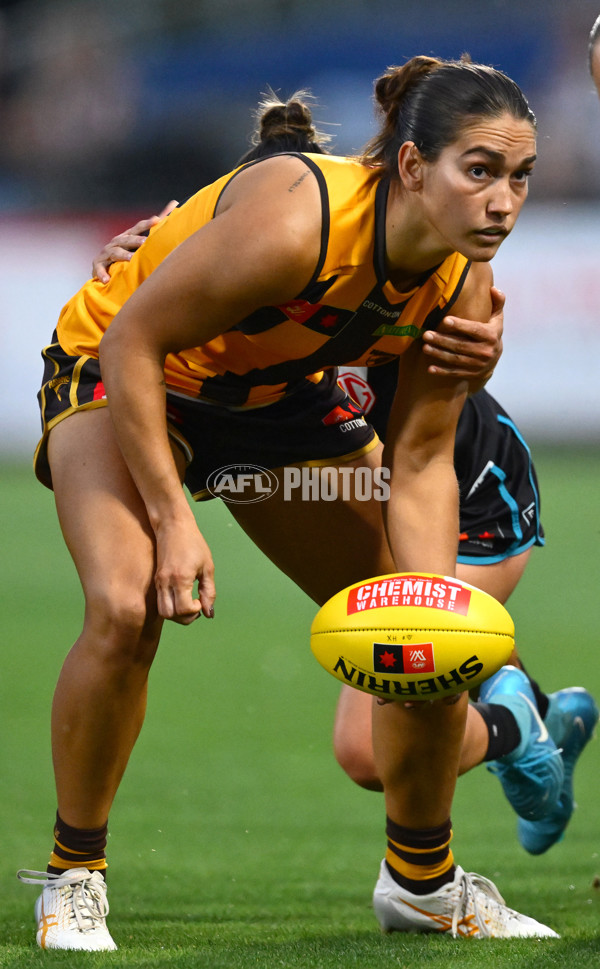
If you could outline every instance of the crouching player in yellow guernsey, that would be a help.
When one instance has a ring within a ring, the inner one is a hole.
[[[454,573],[459,502],[452,456],[456,426],[471,381],[484,371],[476,349],[440,374],[431,372],[417,337],[451,311],[464,320],[489,320],[491,310],[489,262],[517,219],[535,157],[535,121],[519,88],[502,73],[479,65],[414,58],[376,82],[384,124],[361,160],[287,154],[258,161],[208,187],[170,215],[127,264],[117,267],[109,284],[87,283],[62,313],[54,342],[45,352],[47,366],[41,400],[45,424],[36,462],[38,476],[54,489],[61,525],[87,600],[83,630],[62,667],[53,704],[53,754],[58,801],[54,849],[37,906],[39,944],[49,948],[100,950],[116,947],[108,929],[103,859],[109,811],[144,717],[148,674],[165,618],[185,624],[214,613],[213,560],[180,485],[201,496],[211,473],[225,462],[273,468],[318,462],[375,470],[382,465],[391,468],[390,501],[284,502],[283,496],[240,506],[234,515],[259,547],[318,603],[366,576],[398,570]],[[374,757],[386,800],[388,847],[375,894],[378,919],[388,931],[442,931],[466,937],[553,937],[554,930],[507,907],[491,882],[456,866],[450,847],[450,814],[467,714],[467,695],[455,703],[424,704],[418,718],[397,702],[376,708],[373,729]],[[398,357],[402,393],[394,403],[384,452],[373,431],[335,382],[334,366],[371,364],[377,355]]]

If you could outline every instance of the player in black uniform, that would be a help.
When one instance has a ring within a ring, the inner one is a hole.
[[[508,666],[480,688],[480,700],[470,705],[460,770],[461,774],[483,761],[500,777],[506,795],[518,815],[519,843],[531,854],[541,854],[561,839],[574,809],[573,773],[578,757],[593,734],[599,713],[593,697],[583,688],[572,686],[547,695],[526,673],[516,650]],[[457,428],[454,458],[460,493],[460,531],[456,576],[487,591],[505,604],[523,575],[533,547],[544,544],[537,477],[529,448],[515,422],[485,388],[467,398]],[[343,686],[334,731],[334,746],[340,764],[360,786],[380,791],[370,748],[370,699]],[[397,385],[397,371],[391,364],[360,370],[345,367],[340,374],[340,384],[359,400],[380,437],[385,440],[388,416]],[[565,770],[560,796],[554,804],[544,804],[544,788],[535,775],[535,733],[523,745],[522,726],[528,719],[527,703],[524,707],[522,697],[534,704],[561,755]]]

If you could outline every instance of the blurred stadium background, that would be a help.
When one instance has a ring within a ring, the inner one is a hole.
[[[0,327],[3,395],[1,456],[31,454],[39,430],[35,397],[41,372],[39,350],[48,340],[62,304],[89,274],[91,257],[116,230],[159,210],[171,198],[183,199],[232,165],[247,146],[254,107],[268,85],[285,97],[298,88],[310,88],[317,99],[316,118],[332,134],[334,147],[339,153],[357,151],[372,133],[372,82],[387,66],[420,52],[455,57],[467,50],[473,58],[502,68],[521,84],[538,116],[540,159],[522,221],[495,261],[496,280],[507,294],[505,356],[490,386],[529,436],[547,442],[596,441],[600,435],[600,384],[596,376],[600,342],[600,107],[587,70],[587,40],[600,0],[534,0],[485,0],[327,0],[128,0],[0,0]]]

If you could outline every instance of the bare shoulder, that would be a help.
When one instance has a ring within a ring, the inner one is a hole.
[[[235,206],[258,204],[271,206],[282,212],[302,210],[308,207],[309,213],[321,216],[321,204],[320,191],[315,173],[307,161],[300,156],[282,154],[266,158],[248,166],[235,176],[224,191],[217,210],[218,215]]]
[[[493,273],[489,263],[471,263],[463,288],[452,309],[450,315],[485,322],[489,319],[492,310],[491,289],[493,285]]]
[[[323,206],[320,187],[314,172],[302,157],[279,155],[261,161],[239,172],[225,189],[221,198],[213,221],[215,230],[221,225],[236,242],[237,251],[250,247],[255,257],[263,260],[264,264],[278,265],[281,271],[282,264],[287,263],[289,270],[294,263],[305,285],[318,262],[322,236]]]

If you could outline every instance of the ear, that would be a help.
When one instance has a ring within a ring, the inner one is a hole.
[[[422,188],[424,159],[417,147],[413,142],[407,141],[400,147],[398,155],[398,167],[400,178],[404,187],[409,191],[418,191]]]

